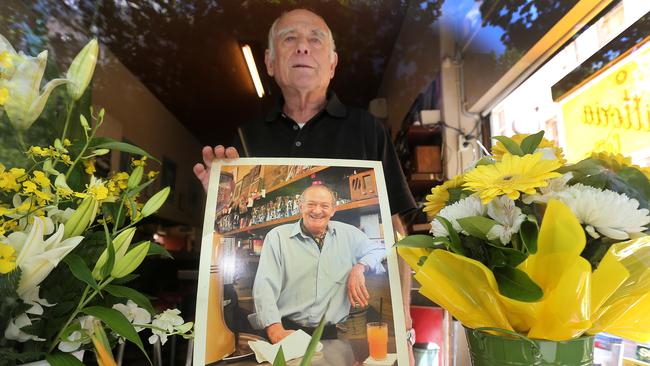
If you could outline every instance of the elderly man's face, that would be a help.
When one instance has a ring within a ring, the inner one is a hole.
[[[304,225],[309,232],[314,235],[320,235],[324,233],[331,218],[334,214],[336,210],[334,204],[334,199],[328,190],[323,188],[314,187],[307,190],[304,194],[304,200],[300,205],[300,209]]]
[[[332,53],[332,46],[328,34],[328,27],[322,19],[313,13],[303,10],[294,10],[284,15],[278,22],[274,42],[275,54],[272,60],[268,49],[265,59],[268,73],[273,77],[282,89],[293,88],[302,91],[310,91],[322,89],[326,89],[334,73],[337,62],[337,55]]]

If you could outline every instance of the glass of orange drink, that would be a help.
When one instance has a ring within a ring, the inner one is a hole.
[[[367,325],[367,335],[369,351],[371,357],[376,360],[384,360],[387,356],[388,330],[387,323],[383,322],[368,322]]]

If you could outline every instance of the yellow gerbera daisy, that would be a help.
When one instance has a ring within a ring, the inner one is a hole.
[[[622,169],[626,167],[633,167],[639,169],[641,169],[637,166],[632,164],[631,158],[618,153],[613,153],[605,151],[599,152],[592,152],[591,157],[599,160],[608,169],[614,172],[618,172]]]
[[[448,190],[452,188],[460,187],[464,182],[462,174],[457,176],[452,179],[445,182],[441,185],[436,186],[431,189],[431,194],[425,197],[426,201],[424,204],[423,212],[425,212],[430,219],[437,214],[441,209],[445,207],[449,198],[449,194]]]
[[[496,197],[504,194],[514,200],[519,198],[521,192],[529,194],[536,194],[536,188],[548,186],[548,179],[559,177],[560,173],[554,171],[563,165],[557,160],[542,160],[543,153],[536,153],[523,156],[517,156],[509,154],[504,154],[501,161],[491,165],[482,165],[477,167],[464,175],[465,182],[463,186],[478,193],[484,205]]]
[[[552,148],[554,152],[556,157],[562,164],[566,163],[564,157],[562,148],[555,146],[554,142],[544,138],[543,137],[540,143],[537,148],[539,149],[546,148]],[[496,161],[500,161],[505,153],[509,153],[503,144],[499,141],[492,147],[492,153],[493,157]],[[517,134],[510,137],[509,138],[521,146],[521,142],[530,134]]]

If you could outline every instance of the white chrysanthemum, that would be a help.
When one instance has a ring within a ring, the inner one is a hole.
[[[569,172],[560,177],[553,179],[549,180],[548,186],[539,188],[537,189],[539,193],[530,195],[526,194],[522,196],[522,202],[526,204],[530,204],[534,202],[539,202],[546,203],[551,199],[556,197],[558,193],[564,191],[568,187],[567,182],[573,178],[573,174]]]
[[[514,200],[511,199],[504,195],[493,199],[487,206],[487,213],[489,217],[495,220],[498,224],[494,225],[486,235],[488,239],[492,240],[498,238],[504,245],[510,242],[512,235],[518,232],[522,223],[526,217],[522,212],[520,208],[516,206]]]
[[[629,239],[631,235],[640,233],[647,229],[646,225],[650,223],[649,209],[639,209],[639,204],[637,200],[631,199],[625,194],[621,194],[608,190],[604,190],[580,184],[576,184],[556,194],[557,198],[570,207],[581,223],[585,225],[585,230],[594,238],[598,238],[602,235],[617,240]]]
[[[457,221],[457,219],[473,216],[484,216],[486,207],[481,204],[481,201],[478,195],[472,195],[443,208],[437,215],[443,217],[449,221],[457,232],[463,231],[460,225]],[[430,232],[436,237],[449,236],[449,234],[445,227],[435,218],[431,223],[431,228]]]

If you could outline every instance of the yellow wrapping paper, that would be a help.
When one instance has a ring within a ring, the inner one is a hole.
[[[550,200],[539,232],[537,253],[528,257],[518,268],[527,273],[544,291],[544,295],[539,302],[527,303],[508,298],[500,294],[493,274],[483,263],[443,250],[432,250],[422,266],[417,265],[420,257],[429,254],[429,249],[415,248],[399,248],[399,253],[416,272],[415,278],[422,286],[420,292],[447,310],[469,328],[494,327],[521,332],[531,338],[561,341],[577,337],[585,333],[607,332],[634,340],[646,342],[650,340],[650,294],[650,237],[644,237],[613,245],[601,262],[597,270],[593,272],[590,263],[580,256],[586,242],[584,230],[569,208],[559,201]]]

